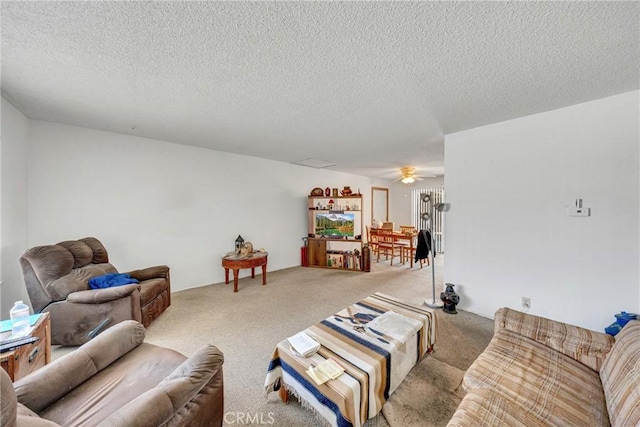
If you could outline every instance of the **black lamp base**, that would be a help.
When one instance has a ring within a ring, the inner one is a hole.
[[[457,314],[456,305],[457,304],[449,304],[445,303],[443,307],[443,311],[446,313],[451,314]]]

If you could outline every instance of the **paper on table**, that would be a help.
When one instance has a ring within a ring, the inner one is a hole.
[[[345,370],[336,362],[330,358],[323,361],[314,367],[312,366],[308,368],[307,373],[314,381],[318,386],[332,379],[339,377]]]
[[[287,340],[294,351],[303,357],[307,357],[317,352],[320,347],[320,344],[307,334],[303,331],[288,338]]]

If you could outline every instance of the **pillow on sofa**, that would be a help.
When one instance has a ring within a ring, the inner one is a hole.
[[[124,285],[129,284],[139,283],[138,279],[132,278],[128,273],[110,273],[108,274],[94,277],[89,280],[89,285],[91,289],[100,289]]]

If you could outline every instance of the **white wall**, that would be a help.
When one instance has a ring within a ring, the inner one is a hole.
[[[18,257],[26,247],[27,241],[27,153],[28,119],[2,97],[1,104],[1,111],[0,182],[0,239],[1,243],[0,266],[0,318],[5,319],[9,317],[9,311],[15,301],[22,299],[28,302],[28,297],[22,285],[22,277],[18,268]]]
[[[444,177],[438,177],[434,178],[426,178],[422,181],[416,182],[412,184],[403,184],[400,182],[389,183],[391,203],[390,208],[390,219],[395,222],[396,226],[403,225],[410,225],[413,213],[413,208],[411,205],[411,190],[415,188],[435,188],[444,186]]]
[[[445,183],[446,199],[451,205],[445,224],[446,260],[444,281],[456,284],[461,297],[460,308],[491,317],[497,308],[504,306],[520,309],[522,295],[532,299],[531,313],[569,322],[600,331],[614,321],[614,314],[621,311],[640,312],[639,230],[639,92],[635,91],[591,102],[452,134],[445,136]],[[566,210],[580,197],[593,213],[589,218],[568,217]]]
[[[225,279],[219,256],[232,250],[238,233],[257,248],[264,247],[269,253],[269,271],[300,265],[301,238],[307,234],[307,196],[314,187],[342,187],[349,184],[353,190],[360,188],[364,198],[363,218],[369,218],[371,180],[365,177],[316,169],[182,145],[38,121],[31,121],[29,144],[29,246],[54,243],[64,240],[95,236],[105,244],[113,264],[121,271],[161,264],[171,266],[172,291],[221,282]],[[251,274],[249,270],[241,270],[241,277]]]

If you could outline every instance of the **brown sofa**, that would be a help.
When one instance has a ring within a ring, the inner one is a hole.
[[[449,427],[506,426],[614,426],[627,427],[640,425],[640,321],[629,322],[615,338],[605,334],[505,308],[496,311],[494,335],[489,345],[465,373],[463,386],[467,393],[449,423]]]
[[[24,252],[19,259],[27,289],[34,312],[49,312],[51,317],[51,336],[53,345],[80,345],[88,341],[103,330],[124,320],[135,320],[140,322],[146,327],[169,306],[171,297],[169,267],[159,266],[127,272],[141,283],[96,290],[90,288],[88,283],[91,278],[111,273],[119,273],[109,261],[107,250],[99,240],[91,236],[75,241],[66,241],[53,245],[34,247]]]
[[[0,423],[3,427],[74,426],[152,427],[185,426],[221,426],[223,418],[223,355],[214,345],[203,346],[189,358],[175,351],[143,342],[146,330],[139,322],[126,321],[114,326],[86,344],[12,384],[7,374],[1,369],[1,404]]]

